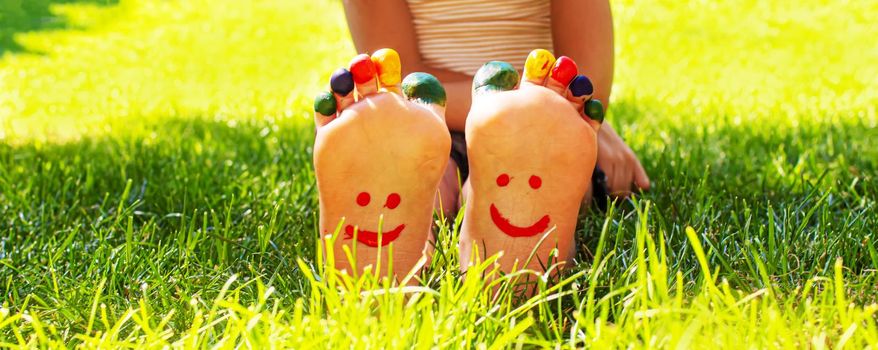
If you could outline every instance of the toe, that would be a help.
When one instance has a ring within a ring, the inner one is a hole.
[[[358,97],[364,97],[376,93],[377,91],[376,73],[374,64],[368,54],[362,54],[357,56],[350,62],[349,69],[356,86]]]
[[[529,53],[525,63],[522,84],[544,85],[546,78],[554,65],[556,60],[554,56],[549,51],[542,49],[535,49]]]
[[[338,109],[339,111],[343,110],[354,102],[354,96],[352,93],[354,89],[354,83],[352,73],[344,68],[340,68],[332,74],[330,81],[330,87],[338,102]]]
[[[576,75],[570,82],[568,86],[569,92],[567,98],[578,112],[579,111],[584,115],[584,119],[595,129],[595,131],[599,130],[604,118],[603,119],[604,112],[602,104],[599,100],[592,99],[593,93],[593,86],[589,78],[583,75]]]
[[[600,100],[594,99],[589,99],[585,104],[584,111],[589,120],[589,122],[597,131],[603,122],[605,113],[604,108]]]
[[[594,91],[592,83],[589,78],[584,75],[576,75],[569,84],[569,88],[572,96],[580,99],[584,101],[591,99]]]
[[[554,65],[551,70],[551,74],[547,80],[545,86],[551,90],[554,91],[562,96],[566,96],[567,89],[572,80],[575,78],[578,72],[577,65],[573,60],[566,56],[561,56],[556,60]]]
[[[500,61],[492,61],[483,65],[476,73],[473,80],[473,93],[478,94],[488,92],[494,92],[511,90],[515,88],[519,80],[519,75],[512,65],[508,63]]]
[[[431,74],[420,72],[415,72],[407,76],[402,82],[402,93],[408,100],[436,108],[437,112],[440,112],[440,116],[444,116],[444,108],[446,104],[446,93],[444,88],[438,80]]]
[[[314,105],[315,115],[315,123],[318,129],[332,121],[336,116],[337,108],[338,104],[335,96],[329,92],[320,92],[315,99]]]
[[[379,87],[383,90],[399,93],[399,86],[401,79],[401,67],[400,58],[397,52],[393,49],[385,48],[386,49],[381,49],[372,54],[371,59],[374,65],[377,75]]]

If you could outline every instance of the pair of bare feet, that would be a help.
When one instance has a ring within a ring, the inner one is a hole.
[[[527,59],[522,80],[512,66],[503,62],[487,62],[474,77],[472,107],[467,119],[466,134],[470,173],[463,190],[464,214],[459,243],[462,270],[475,261],[474,252],[482,258],[503,252],[498,261],[502,271],[510,272],[513,268],[539,270],[549,266],[549,257],[564,263],[573,256],[575,226],[582,200],[589,188],[597,154],[596,133],[604,117],[601,102],[591,99],[592,87],[587,78],[577,74],[576,64],[567,57],[554,58],[547,50],[534,50]],[[449,157],[451,139],[444,121],[445,91],[435,77],[425,73],[412,73],[402,81],[399,57],[394,50],[382,49],[370,56],[360,55],[353,59],[348,68],[335,71],[330,82],[332,92],[320,94],[315,101],[317,132],[314,150],[314,162],[320,201],[320,228],[325,244],[331,246],[336,268],[355,273],[382,260],[381,274],[407,275],[424,256],[430,256],[434,200]]]

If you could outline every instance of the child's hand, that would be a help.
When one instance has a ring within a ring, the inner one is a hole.
[[[599,150],[597,158],[597,165],[607,174],[607,184],[611,195],[615,197],[627,197],[631,194],[633,189],[646,190],[650,189],[650,181],[644,169],[636,156],[632,151],[617,134],[609,124],[605,122],[598,133],[598,144]]]

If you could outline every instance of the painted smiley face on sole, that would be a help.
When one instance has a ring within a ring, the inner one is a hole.
[[[399,224],[392,230],[380,233],[376,231],[361,229],[356,225],[349,224],[345,226],[345,234],[344,239],[349,240],[355,237],[358,242],[371,247],[385,246],[398,239],[405,228],[405,224]],[[396,193],[390,193],[385,201],[384,208],[392,210],[399,206],[401,202],[401,196]],[[360,192],[356,198],[356,203],[362,207],[367,207],[371,201],[371,195],[367,192]]]
[[[548,213],[529,226],[518,226],[511,223],[510,219],[506,218],[499,210],[493,202],[490,206],[490,216],[495,226],[503,233],[511,237],[531,237],[545,232],[549,227],[551,220]],[[532,189],[537,190],[542,186],[542,180],[539,176],[533,175],[529,179],[529,184]],[[498,176],[496,180],[498,187],[506,187],[512,179],[505,173]]]
[[[359,229],[352,225],[347,225],[345,228],[345,239],[349,240],[356,236],[357,241],[370,247],[386,246],[398,238],[401,234],[405,227],[405,224],[401,224],[392,230],[379,235],[379,232]]]

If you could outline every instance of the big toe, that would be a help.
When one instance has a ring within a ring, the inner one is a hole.
[[[519,75],[513,66],[507,62],[497,61],[491,61],[483,65],[476,73],[473,79],[473,94],[476,95],[486,93],[505,91],[514,89],[518,83],[519,79]]]
[[[407,75],[402,84],[402,91],[404,95],[408,100],[426,105],[433,105],[441,107],[445,107],[447,98],[445,89],[436,77],[430,74],[421,72],[417,72]]]

